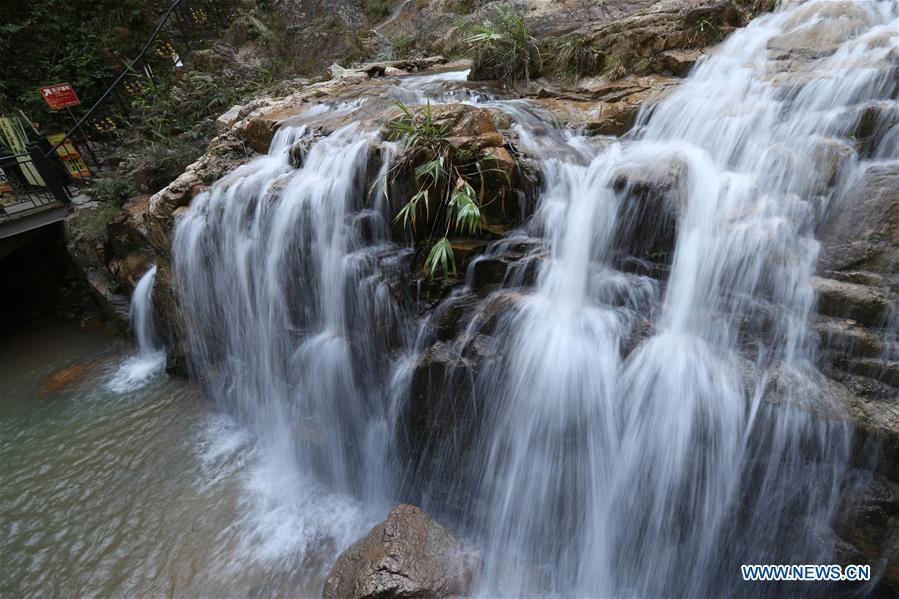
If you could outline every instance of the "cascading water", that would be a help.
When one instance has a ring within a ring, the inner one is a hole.
[[[382,233],[388,229],[377,210],[364,208],[365,172],[374,135],[352,124],[313,144],[298,171],[291,167],[289,149],[307,135],[305,127],[279,130],[268,155],[241,167],[195,201],[191,211],[178,226],[174,243],[178,292],[183,305],[190,306],[185,315],[193,369],[207,384],[213,397],[255,433],[269,462],[277,464],[263,484],[285,492],[263,508],[272,518],[256,527],[260,535],[295,537],[283,543],[302,554],[327,541],[344,547],[370,518],[352,497],[366,498],[368,505],[380,506],[392,485],[384,461],[389,443],[382,378],[384,356],[380,349],[402,334],[386,284],[376,271],[387,269]]]
[[[815,298],[811,283],[817,256],[814,226],[828,204],[830,184],[862,167],[848,140],[865,106],[890,100],[895,90],[895,2],[810,2],[794,3],[734,34],[671,95],[640,120],[634,140],[614,145],[583,165],[551,159],[542,165],[547,184],[532,229],[540,231],[551,252],[539,274],[536,292],[525,297],[494,332],[506,355],[484,369],[476,386],[488,423],[465,471],[479,472],[476,495],[467,503],[488,550],[482,592],[525,596],[536,589],[565,595],[726,596],[739,591],[739,563],[826,563],[832,556],[820,536],[836,510],[840,477],[849,452],[850,433],[844,425],[815,418],[794,405],[813,403],[819,381],[807,325]],[[617,251],[633,237],[633,202],[648,202],[630,181],[641,178],[670,183],[659,214],[676,213],[677,229],[670,274],[658,307],[652,307],[653,285],[643,277],[615,271]],[[773,46],[815,42],[822,55],[797,64],[778,56]],[[653,319],[651,335],[622,360],[620,352],[641,316]],[[795,407],[773,409],[761,400],[777,377],[790,381],[778,387],[779,399]],[[842,164],[833,158],[844,151],[850,157]]]
[[[166,351],[158,336],[153,309],[152,295],[156,274],[155,264],[143,275],[134,289],[129,311],[129,321],[137,347],[137,355],[127,358],[119,367],[108,383],[109,389],[119,392],[133,391],[150,381],[164,369],[166,360]]]
[[[183,310],[191,368],[213,397],[257,438],[273,477],[262,483],[282,490],[283,497],[260,508],[292,523],[269,522],[256,533],[280,538],[295,553],[331,553],[352,541],[394,501],[412,494],[433,512],[451,517],[486,551],[479,591],[490,595],[725,596],[746,592],[737,581],[739,563],[826,563],[832,556],[821,536],[836,508],[851,439],[849,427],[811,414],[836,410],[821,393],[809,320],[816,299],[811,283],[819,250],[813,233],[834,194],[871,160],[895,161],[895,131],[881,132],[882,142],[870,156],[859,156],[849,141],[866,105],[894,101],[897,2],[787,2],[778,12],[759,18],[718,47],[673,93],[640,118],[630,137],[603,146],[572,134],[530,135],[537,113],[518,102],[489,102],[516,120],[522,150],[541,156],[544,185],[536,213],[520,234],[545,248],[533,290],[513,275],[495,296],[515,298],[492,332],[498,356],[483,367],[470,390],[480,418],[472,447],[431,446],[434,464],[413,474],[399,472],[395,424],[410,366],[426,335],[412,342],[384,273],[407,269],[405,254],[390,242],[387,207],[371,200],[368,183],[386,174],[392,149],[356,121],[320,139],[303,125],[278,131],[269,154],[239,168],[197,198],[177,226],[173,249],[178,298]],[[664,282],[624,268],[628,252],[671,258]],[[400,97],[426,98],[418,78],[395,90]],[[380,175],[368,172],[380,142]],[[298,141],[310,146],[294,169]]]

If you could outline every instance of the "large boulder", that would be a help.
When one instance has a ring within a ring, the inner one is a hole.
[[[387,518],[340,555],[326,580],[322,595],[324,599],[374,599],[411,598],[434,599],[466,594],[480,566],[480,558],[476,551],[461,542],[417,507],[403,504],[396,507],[388,514]]]

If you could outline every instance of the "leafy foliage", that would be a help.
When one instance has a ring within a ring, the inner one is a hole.
[[[38,86],[67,81],[71,83],[83,101],[88,102],[99,97],[112,76],[121,66],[120,55],[129,54],[142,40],[149,22],[143,12],[144,3],[139,0],[96,0],[89,4],[67,0],[10,0],[4,3],[4,17],[8,22],[0,26],[0,53],[3,57],[3,67],[0,71],[0,113],[21,109],[31,118],[51,128],[59,128],[68,123],[68,116],[63,112],[49,112],[38,92]]]
[[[473,54],[473,72],[492,75],[507,84],[514,84],[520,80],[528,80],[539,71],[541,64],[539,47],[537,41],[529,32],[523,16],[513,5],[504,2],[491,6],[485,19],[468,22],[466,26],[465,44]]]
[[[456,275],[456,268],[454,254],[448,238],[444,236],[433,245],[425,261],[425,269],[433,275],[439,267],[445,274]]]
[[[395,221],[401,221],[405,227],[418,231],[421,217],[431,226],[426,237],[432,243],[424,265],[431,278],[441,270],[444,276],[456,274],[455,256],[448,237],[454,233],[477,234],[481,228],[486,174],[492,172],[500,173],[507,178],[507,173],[493,165],[491,156],[482,157],[461,151],[448,142],[449,126],[437,122],[429,102],[423,107],[413,108],[397,102],[401,115],[388,124],[390,140],[403,141],[404,155],[390,171],[395,181],[401,173],[411,170],[417,190],[396,214]],[[480,193],[474,188],[480,186]]]
[[[131,182],[128,178],[117,175],[114,173],[98,179],[92,182],[86,191],[96,200],[116,206],[121,206],[124,202],[134,190]]]

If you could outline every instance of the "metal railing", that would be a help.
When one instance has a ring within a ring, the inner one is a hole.
[[[0,184],[0,222],[23,217],[51,206],[68,205],[72,198],[68,187],[72,176],[69,168],[57,157],[46,158],[45,152],[49,144],[45,142],[41,144],[29,144],[28,152],[0,158],[0,170],[3,174]]]

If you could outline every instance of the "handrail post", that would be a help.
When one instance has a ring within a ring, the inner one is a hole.
[[[30,142],[27,145],[28,154],[45,183],[48,189],[56,200],[67,205],[71,204],[71,197],[67,186],[69,178],[68,174],[58,162],[48,158],[46,153],[50,143]]]

